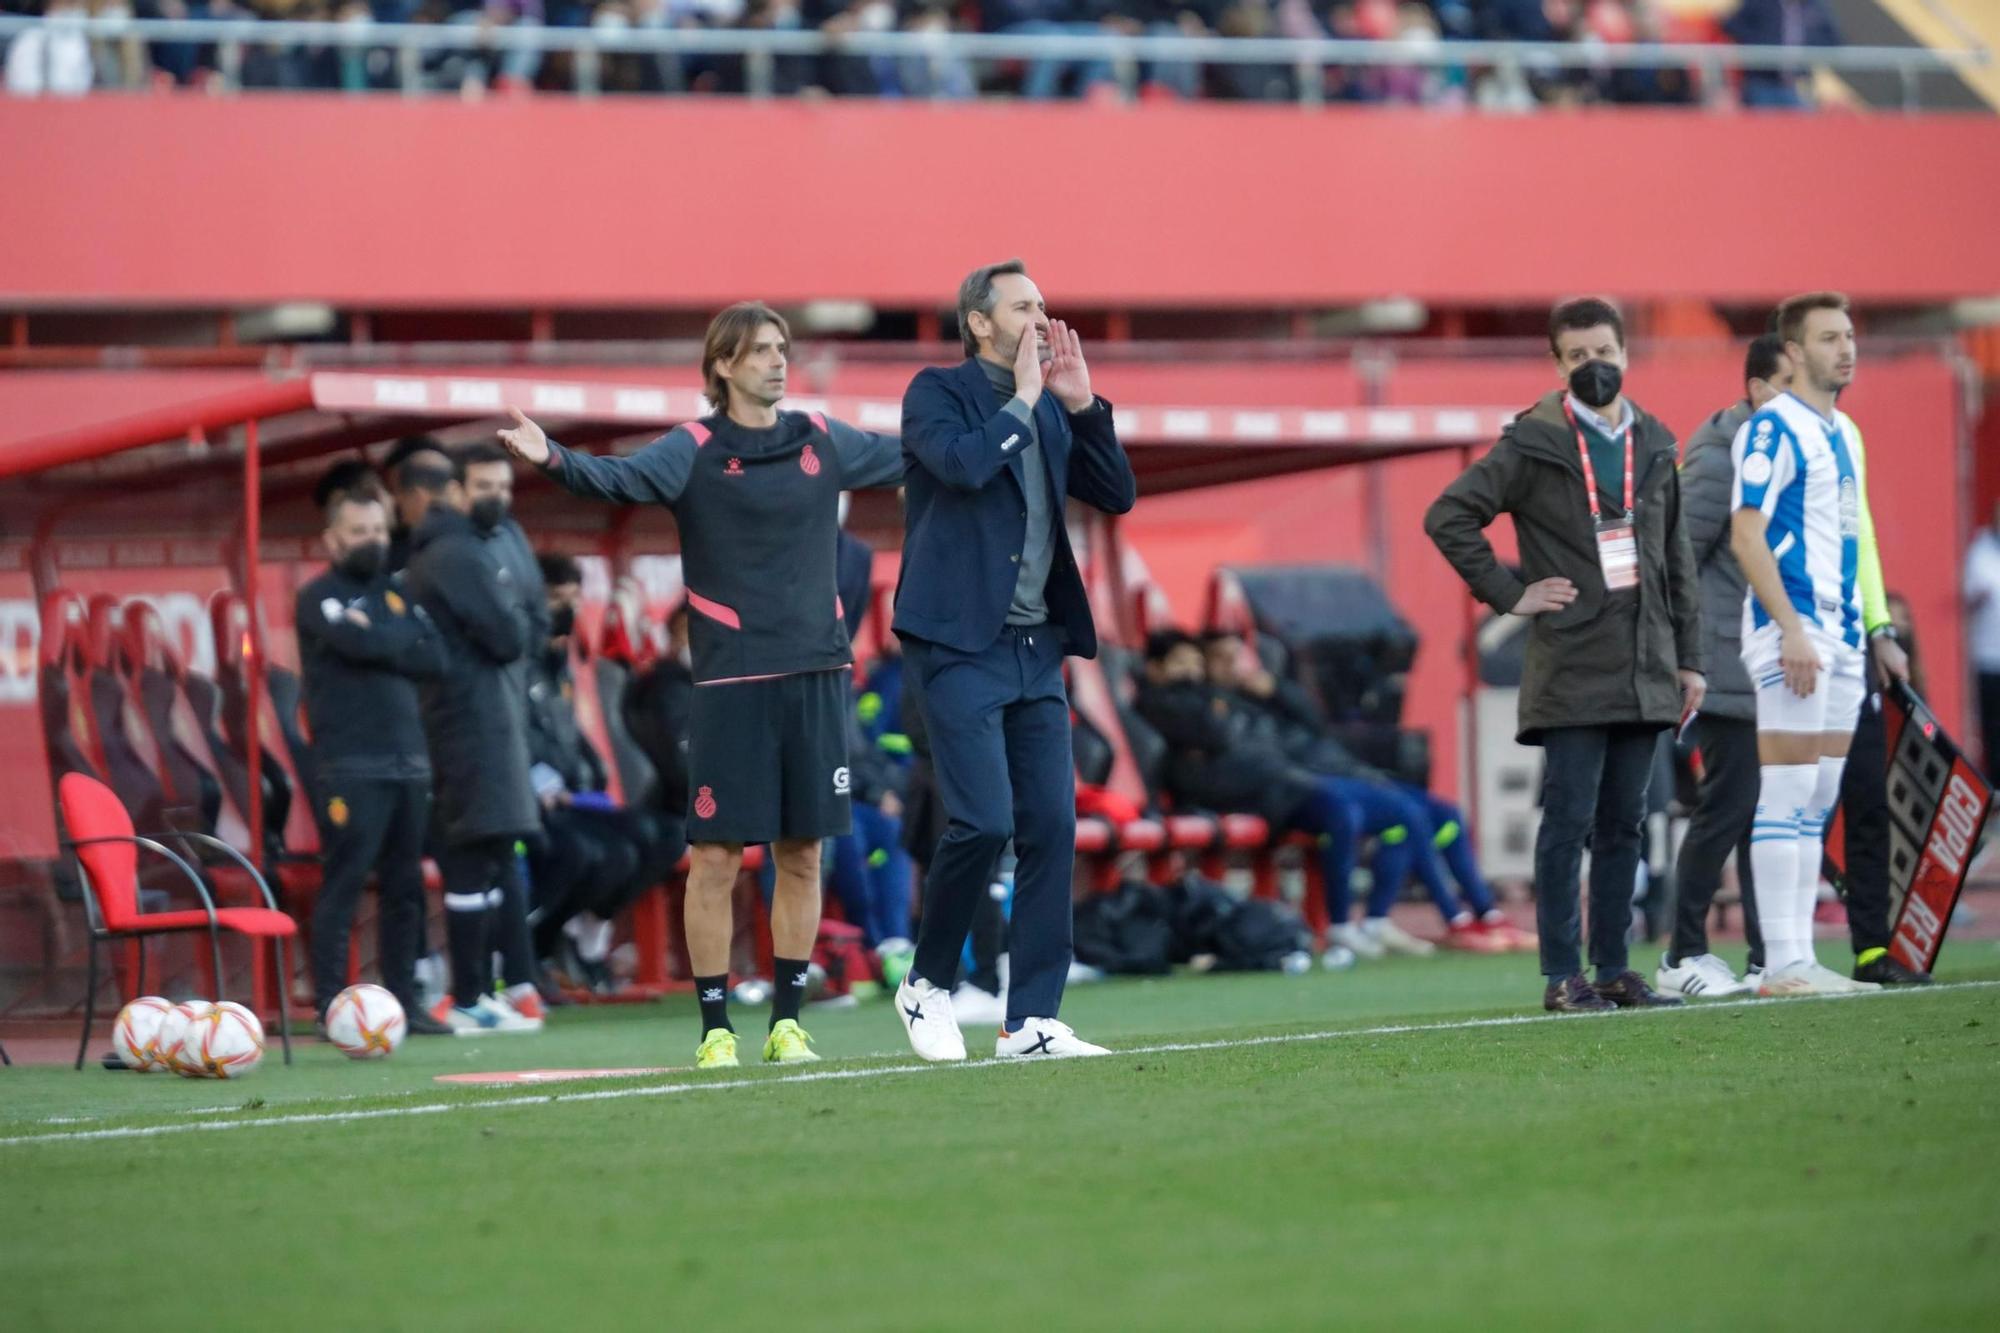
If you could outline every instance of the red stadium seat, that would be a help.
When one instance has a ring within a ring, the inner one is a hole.
[[[75,1066],[81,1070],[95,1016],[99,944],[137,940],[152,934],[205,931],[210,939],[209,978],[219,999],[222,978],[220,931],[225,930],[271,943],[281,996],[285,991],[284,942],[297,934],[293,919],[277,909],[275,897],[250,863],[218,840],[199,834],[174,834],[176,840],[193,839],[234,856],[263,893],[264,907],[217,909],[194,866],[153,837],[135,834],[128,812],[108,786],[80,773],[65,774],[59,785],[59,799],[66,836],[64,845],[77,862],[91,936],[85,1013]],[[137,853],[144,847],[180,869],[202,902],[201,910],[149,914],[139,911]],[[281,1011],[277,1020],[286,1064],[292,1063],[288,1025]],[[141,952],[136,987],[144,988],[144,956]]]

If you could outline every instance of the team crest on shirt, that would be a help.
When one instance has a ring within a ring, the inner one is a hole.
[[[328,802],[327,810],[329,821],[337,828],[344,828],[349,818],[349,807],[342,797],[334,796]]]
[[[694,812],[699,818],[710,819],[714,817],[718,808],[711,787],[703,786],[698,789],[697,797],[694,803]]]
[[[739,457],[731,457],[724,469],[724,475],[735,476],[744,475],[744,470]]]
[[[821,469],[821,463],[809,442],[803,449],[800,458],[800,465],[803,472],[809,476],[817,476]]]

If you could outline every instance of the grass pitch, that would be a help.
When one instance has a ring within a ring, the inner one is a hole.
[[[1531,959],[1470,957],[1368,965],[1350,974],[1188,978],[1075,989],[1064,1016],[1121,1054],[1052,1066],[913,1068],[888,1003],[806,1015],[826,1064],[492,1090],[435,1083],[435,1074],[476,1070],[686,1065],[696,1039],[691,1003],[561,1012],[539,1036],[410,1042],[389,1062],[356,1065],[317,1045],[238,1084],[52,1069],[0,1070],[0,1323],[9,1329],[130,1328],[527,1329],[531,1328],[1054,1329],[1989,1327],[2000,1304],[2000,987],[1542,1020]],[[1970,942],[1947,949],[1946,980],[2000,980],[2000,946]]]

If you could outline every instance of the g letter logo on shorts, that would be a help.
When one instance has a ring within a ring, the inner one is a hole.
[[[847,767],[843,766],[835,769],[833,773],[833,789],[836,794],[848,794],[851,786],[850,773]]]

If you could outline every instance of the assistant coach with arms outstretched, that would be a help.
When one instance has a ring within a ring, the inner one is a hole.
[[[976,269],[959,289],[958,320],[967,359],[957,367],[923,369],[905,393],[901,429],[906,468],[905,539],[893,624],[921,686],[937,781],[949,822],[928,870],[924,913],[913,969],[898,990],[898,1010],[916,1052],[930,1061],[966,1058],[948,992],[980,895],[1010,837],[1017,855],[1007,1018],[995,1047],[1001,1058],[1102,1054],[1057,1020],[1071,957],[1071,881],[1074,852],[1074,771],[1062,658],[1095,656],[1097,634],[1063,519],[1066,497],[1114,514],[1130,511],[1136,499],[1135,477],[1115,434],[1111,405],[1093,394],[1080,340],[1061,322],[1050,323],[1040,292],[1019,260]]]

